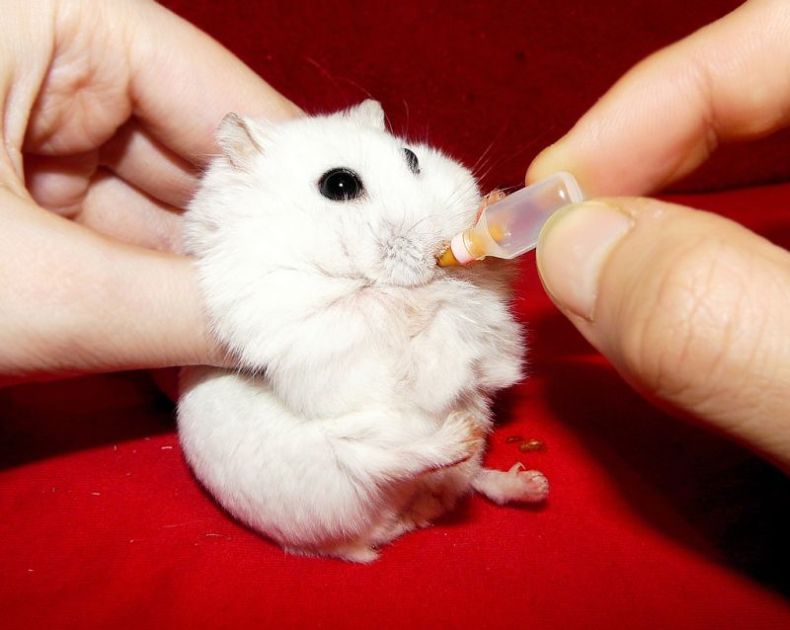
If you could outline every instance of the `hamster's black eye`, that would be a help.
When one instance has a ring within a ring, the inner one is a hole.
[[[345,201],[355,199],[361,196],[364,192],[363,184],[358,174],[352,170],[345,168],[335,168],[328,171],[322,175],[318,183],[318,187],[321,194],[326,198],[337,201]]]
[[[420,170],[418,158],[414,152],[407,148],[402,148],[406,158],[407,164],[412,173],[419,174]]]

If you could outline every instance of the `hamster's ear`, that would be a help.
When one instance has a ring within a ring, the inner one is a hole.
[[[235,113],[229,113],[222,120],[217,131],[217,140],[226,158],[235,169],[247,171],[251,169],[253,161],[256,155],[263,154],[264,136],[264,131],[259,124],[252,120],[243,117]]]
[[[346,116],[362,125],[381,130],[386,130],[385,119],[385,115],[381,105],[378,101],[368,99],[344,112]]]

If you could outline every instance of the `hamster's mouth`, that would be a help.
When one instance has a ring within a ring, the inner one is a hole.
[[[468,226],[465,230],[456,235],[450,240],[446,241],[442,250],[436,257],[437,265],[442,268],[446,267],[457,266],[468,264],[471,260],[459,260],[457,254],[459,246],[462,252],[465,247],[461,244],[465,242],[470,232],[479,221],[482,215],[488,207],[502,200],[506,197],[506,192],[496,189],[486,195],[481,199],[475,215],[474,222]]]

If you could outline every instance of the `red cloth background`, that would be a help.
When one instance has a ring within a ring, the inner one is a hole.
[[[633,393],[558,314],[540,289],[532,257],[525,258],[515,309],[531,331],[530,378],[498,401],[500,426],[490,442],[489,464],[505,468],[518,459],[547,473],[552,483],[551,499],[544,508],[497,508],[477,496],[434,527],[399,539],[372,567],[292,557],[231,521],[194,482],[179,452],[171,406],[144,374],[111,375],[0,390],[0,623],[5,627],[269,627],[698,628],[790,628],[787,538],[790,522],[788,479],[738,447],[653,409]],[[168,5],[221,40],[283,92],[309,111],[329,110],[371,95],[382,101],[396,131],[427,139],[473,165],[481,156],[484,187],[517,184],[534,153],[561,134],[626,68],[648,53],[739,5],[733,0],[637,3],[631,0],[491,2],[318,3],[170,0]],[[725,150],[680,189],[707,191],[748,184],[743,190],[677,197],[679,201],[728,215],[786,247],[790,245],[790,184],[764,186],[790,177],[790,137],[786,133],[752,145]],[[505,439],[514,434],[546,441],[546,452],[522,454]]]

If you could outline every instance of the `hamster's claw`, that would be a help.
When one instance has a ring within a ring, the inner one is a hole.
[[[484,196],[478,209],[475,220],[477,221],[488,206],[492,205],[503,199],[507,196],[505,192],[499,189],[495,189]]]
[[[487,207],[503,199],[507,196],[503,191],[496,189],[487,194],[483,197],[476,213],[475,222],[477,222]],[[460,265],[448,242],[444,249],[436,256],[438,267],[450,267]]]

